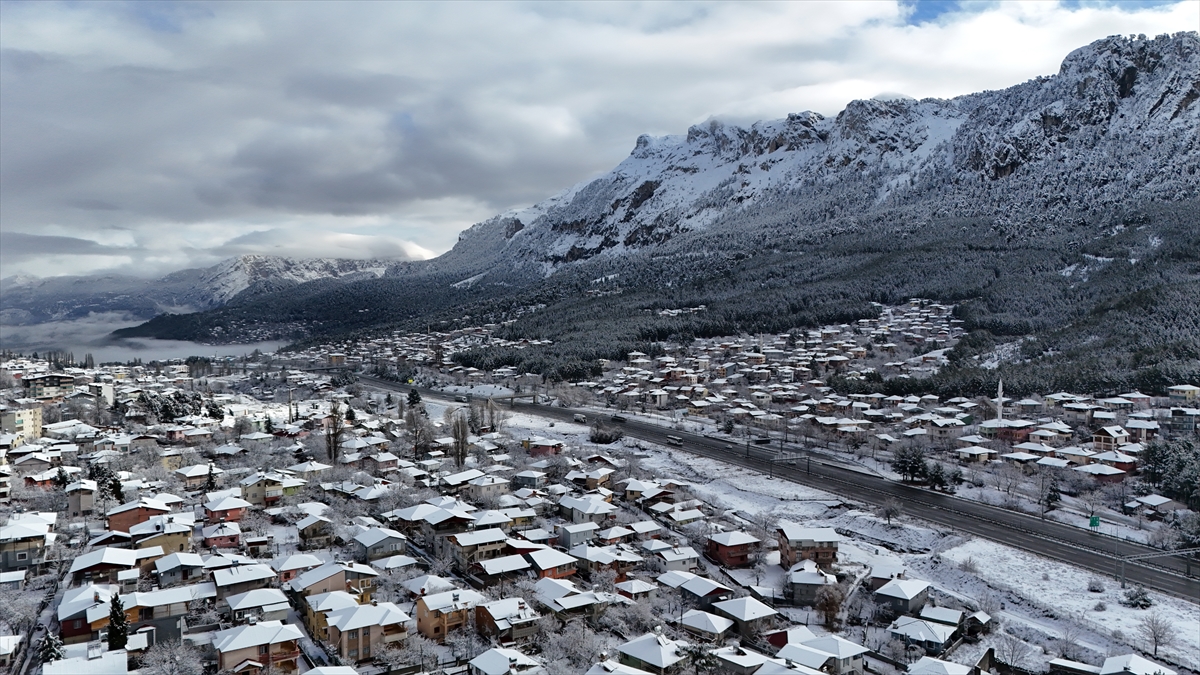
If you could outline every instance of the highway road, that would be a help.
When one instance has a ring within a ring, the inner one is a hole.
[[[892,497],[901,503],[907,515],[1090,570],[1103,575],[1117,576],[1120,572],[1120,557],[1162,552],[1157,549],[1095,533],[1083,529],[881,478],[798,446],[790,447],[786,456],[774,447],[736,445],[724,440],[657,426],[630,417],[623,422],[604,421],[621,426],[629,437],[666,445],[669,435],[682,439],[680,450],[749,468],[870,505],[879,505]],[[1127,581],[1200,603],[1200,579],[1193,575],[1200,573],[1200,563],[1177,555],[1124,563]],[[577,412],[595,418],[591,411],[515,402],[511,409],[555,420],[570,421]],[[362,382],[395,391],[407,391],[413,387],[360,375]],[[452,395],[418,387],[421,396],[452,400]]]

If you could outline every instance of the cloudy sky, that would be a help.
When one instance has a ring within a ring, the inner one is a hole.
[[[1200,0],[1177,2],[960,2],[634,3],[196,2],[0,2],[0,276],[77,274],[108,270],[150,275],[246,253],[342,257],[430,257],[451,248],[460,230],[495,213],[532,203],[609,169],[629,153],[638,134],[680,133],[711,116],[746,122],[809,109],[833,116],[850,100],[892,91],[916,97],[949,97],[1054,73],[1067,52],[1107,35],[1195,30],[1200,19]]]

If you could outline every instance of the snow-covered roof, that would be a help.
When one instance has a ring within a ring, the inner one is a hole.
[[[618,647],[621,653],[659,669],[665,669],[670,667],[686,658],[685,649],[689,643],[669,639],[660,633],[647,633]]]
[[[482,653],[470,660],[469,664],[472,668],[472,672],[478,671],[481,675],[507,675],[519,669],[523,671],[541,666],[538,662],[518,650],[503,648],[492,648]]]
[[[225,653],[256,646],[274,644],[291,640],[301,640],[305,635],[298,627],[278,621],[266,621],[255,624],[233,628],[216,632],[213,638],[213,646],[218,652]]]
[[[735,624],[732,620],[702,611],[693,609],[684,614],[681,619],[681,623],[686,627],[702,632],[713,634],[720,634],[730,629]]]
[[[925,656],[917,661],[909,665],[907,671],[909,675],[967,675],[972,671],[971,667],[951,662],[940,660],[929,656]]]
[[[327,616],[328,625],[337,628],[342,631],[352,630],[368,626],[386,626],[400,624],[409,621],[410,617],[392,602],[381,602],[368,605],[360,605],[330,612]]]
[[[1111,656],[1106,659],[1100,670],[1100,675],[1176,675],[1176,671],[1165,667],[1135,654],[1128,654],[1119,656]]]
[[[910,600],[916,597],[929,588],[930,584],[926,581],[914,579],[893,579],[875,591],[876,594],[885,596],[898,598],[906,600]]]
[[[472,608],[477,604],[485,600],[484,596],[475,591],[468,589],[459,589],[435,594],[423,596],[418,602],[423,602],[430,611],[453,611]]]
[[[739,621],[751,621],[779,614],[776,610],[753,598],[748,596],[713,603],[712,607],[725,615]]]

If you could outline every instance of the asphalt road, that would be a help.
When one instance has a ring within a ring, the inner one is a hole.
[[[880,505],[891,497],[902,503],[904,514],[1110,576],[1120,576],[1121,557],[1162,551],[1068,525],[880,478],[819,454],[809,454],[799,446],[790,447],[786,456],[773,447],[737,445],[723,440],[657,426],[630,418],[623,423],[604,420],[609,424],[622,426],[627,436],[666,445],[668,435],[682,439],[681,450],[756,470],[871,505]],[[1190,569],[1183,556],[1175,555],[1144,561],[1125,562],[1125,580],[1200,603],[1200,562],[1191,561]],[[593,412],[517,402],[511,409],[551,419],[571,421],[576,413],[595,416]],[[360,376],[364,382],[387,389],[407,392],[411,386]],[[444,393],[418,387],[421,396],[442,399],[454,398]],[[1080,578],[1081,592],[1086,583]]]

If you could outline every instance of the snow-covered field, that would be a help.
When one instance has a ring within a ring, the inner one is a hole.
[[[1178,634],[1178,645],[1159,651],[1160,655],[1193,669],[1200,669],[1200,606],[1168,595],[1150,592],[1154,605],[1148,610],[1128,608],[1120,604],[1123,591],[1113,579],[1103,579],[1104,592],[1094,593],[1087,591],[1088,582],[1094,575],[1071,566],[985,540],[972,539],[940,553],[943,559],[959,564],[970,557],[978,568],[975,575],[992,587],[1018,596],[1033,607],[1046,609],[1099,634],[1106,634],[1114,640],[1142,647],[1146,642],[1138,637],[1138,624],[1149,614],[1158,613],[1175,627]],[[1103,612],[1093,609],[1102,601],[1106,607]]]

